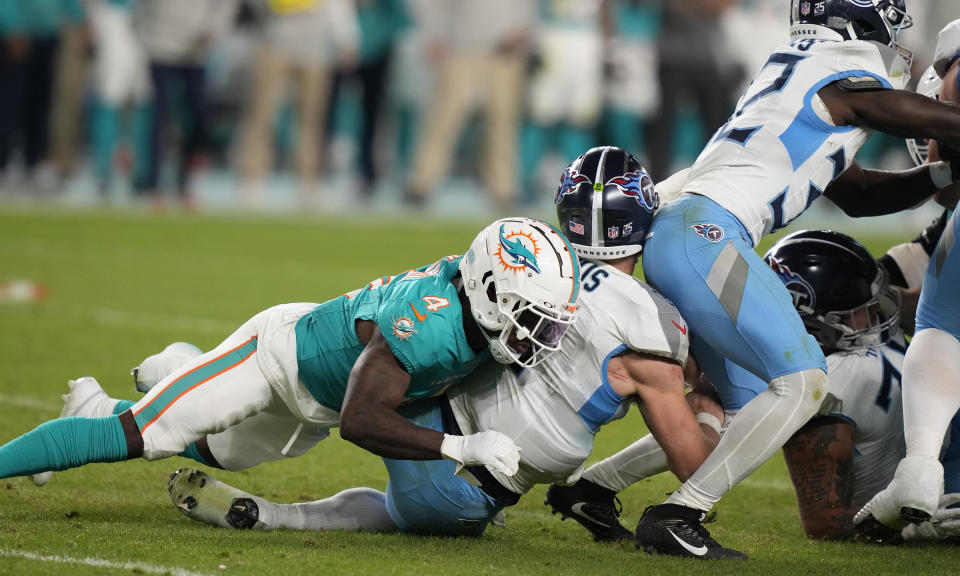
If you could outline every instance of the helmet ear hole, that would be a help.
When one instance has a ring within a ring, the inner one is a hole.
[[[491,303],[496,303],[497,299],[496,290],[494,283],[495,282],[491,282],[487,285],[486,294],[488,298]]]

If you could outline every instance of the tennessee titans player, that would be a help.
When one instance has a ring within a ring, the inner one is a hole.
[[[715,387],[725,410],[738,412],[712,455],[664,504],[648,508],[636,529],[637,545],[651,552],[704,558],[709,536],[700,521],[723,495],[777,451],[795,431],[815,414],[826,393],[826,361],[816,340],[807,333],[783,284],[753,250],[760,238],[787,225],[819,197],[826,196],[852,217],[886,214],[914,206],[960,178],[960,165],[943,162],[900,172],[866,170],[853,160],[857,151],[875,129],[898,135],[943,140],[960,146],[960,109],[902,89],[909,77],[909,55],[896,43],[900,31],[912,24],[903,0],[792,0],[790,43],[776,50],[743,95],[728,123],[718,130],[689,171],[679,196],[657,212],[645,245],[643,263],[646,279],[677,306],[692,328],[692,352]],[[758,380],[737,377],[744,371],[752,373]]]
[[[782,238],[763,256],[786,285],[809,332],[816,338],[827,357],[829,369],[829,392],[817,415],[794,435],[784,446],[784,455],[795,489],[804,529],[809,538],[837,540],[854,536],[853,514],[892,479],[898,463],[905,453],[901,396],[904,354],[907,348],[902,332],[897,326],[898,299],[884,269],[860,243],[846,235],[829,231],[801,231]],[[943,507],[936,521],[905,529],[898,540],[940,539],[960,534],[960,511]],[[942,503],[960,502],[960,456],[955,445],[940,459],[950,472]]]
[[[492,223],[477,235],[464,256],[449,256],[427,266],[375,280],[364,287],[319,305],[307,303],[279,305],[256,315],[213,350],[193,357],[162,379],[138,403],[110,401],[93,378],[72,381],[64,415],[0,447],[0,478],[75,467],[91,462],[112,462],[141,457],[151,461],[180,453],[206,464],[235,470],[305,452],[339,426],[341,437],[383,457],[414,459],[450,459],[461,465],[487,464],[507,475],[517,472],[517,448],[511,439],[492,430],[468,436],[450,434],[416,425],[396,411],[403,404],[438,395],[492,357],[500,363],[533,366],[558,349],[561,338],[574,318],[580,285],[580,265],[568,241],[548,224],[528,218],[505,218]]]
[[[877,523],[895,530],[902,528],[908,523],[918,524],[936,516],[944,484],[944,468],[938,459],[946,430],[960,406],[960,250],[956,246],[960,231],[960,222],[954,213],[949,220],[926,269],[916,315],[916,332],[904,363],[904,430],[907,454],[900,462],[889,486],[874,497],[857,514],[855,521],[865,532],[876,532]],[[941,99],[960,103],[960,85],[958,79],[958,62],[960,58],[960,21],[953,21],[939,33],[933,68],[943,80]],[[940,157],[960,158],[949,142],[938,142],[937,151]]]

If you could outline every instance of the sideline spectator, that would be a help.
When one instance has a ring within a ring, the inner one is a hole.
[[[651,173],[655,180],[662,180],[673,172],[674,137],[679,113],[691,98],[696,104],[704,141],[725,123],[733,109],[734,72],[724,63],[724,41],[720,18],[725,12],[736,4],[737,0],[671,0],[663,4],[662,26],[658,44],[659,56],[659,80],[662,95],[660,111],[652,122],[648,148]]]
[[[299,193],[301,204],[310,201],[315,194],[321,155],[320,143],[330,86],[329,73],[338,61],[342,67],[349,68],[355,64],[358,36],[355,8],[350,0],[266,0],[262,5],[260,39],[251,85],[250,99],[245,116],[240,153],[243,203],[254,208],[263,200],[263,180],[272,164],[272,132],[289,80],[295,80],[294,100],[297,121],[294,165],[299,179]]]
[[[482,163],[485,183],[501,211],[509,210],[515,200],[518,128],[529,39],[534,20],[535,5],[533,0],[488,0],[480,3],[470,0],[447,0],[426,6],[420,13],[428,38],[428,58],[437,70],[436,84],[405,198],[411,206],[422,206],[433,190],[446,175],[460,135],[473,107],[475,95],[482,94],[486,116],[484,123],[486,161]]]
[[[206,149],[208,138],[206,90],[206,66],[212,43],[228,30],[232,24],[236,8],[235,0],[141,0],[135,16],[135,29],[148,57],[153,88],[153,98],[148,155],[144,178],[136,187],[141,191],[157,197],[159,189],[165,134],[173,124],[174,99],[178,90],[183,92],[185,125],[178,140],[179,154],[176,186],[180,199],[190,203],[191,198],[187,188],[191,165],[204,162],[201,153]]]

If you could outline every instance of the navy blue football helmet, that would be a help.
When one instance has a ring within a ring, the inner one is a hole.
[[[659,201],[653,182],[647,170],[639,159],[621,148],[605,146],[593,148],[577,158],[563,172],[555,197],[561,232],[569,239],[577,255],[583,258],[606,260],[639,254]]]
[[[852,350],[882,345],[890,339],[899,320],[899,295],[889,284],[886,271],[862,244],[847,235],[832,231],[799,231],[784,237],[771,247],[764,258],[787,288],[808,332],[815,337],[825,351]]]
[[[912,26],[912,20],[906,11],[905,0],[792,0],[791,19],[791,38],[795,40],[805,38],[828,38],[835,35],[824,30],[831,30],[843,40],[864,40],[873,41],[899,49],[898,38],[899,31]]]

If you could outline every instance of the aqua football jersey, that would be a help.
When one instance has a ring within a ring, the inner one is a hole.
[[[463,313],[456,288],[451,281],[458,273],[459,256],[449,256],[432,264],[394,276],[384,276],[359,289],[319,305],[299,321],[296,327],[297,357],[301,381],[319,403],[338,412],[341,408],[350,371],[364,347],[354,331],[356,320],[370,320],[377,324],[394,354],[412,377],[404,398],[411,400],[438,395],[471,372],[490,355],[487,351],[477,355],[468,345],[463,328]]]

